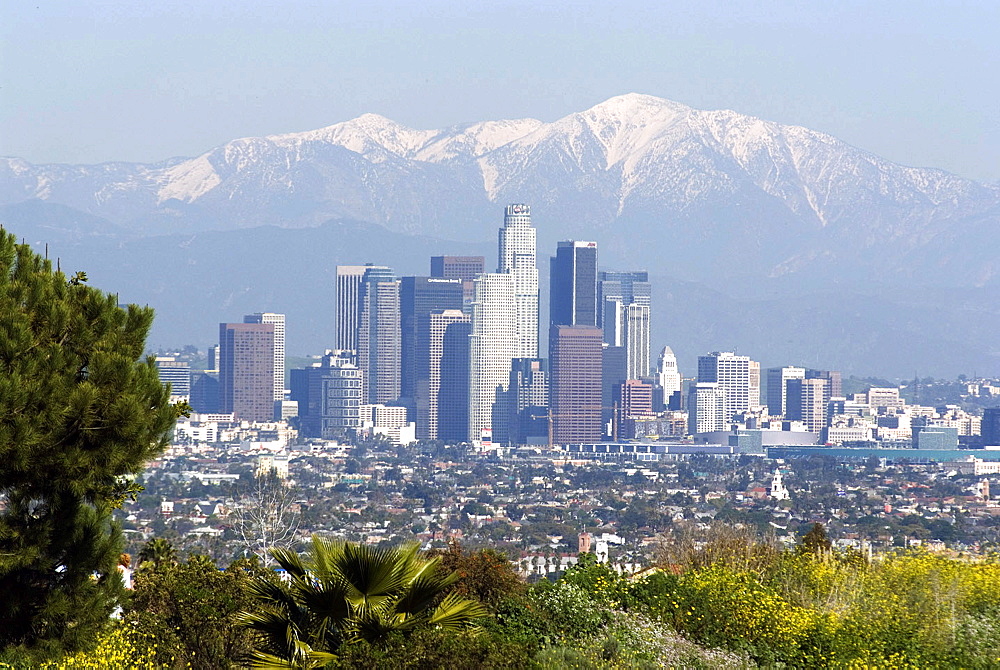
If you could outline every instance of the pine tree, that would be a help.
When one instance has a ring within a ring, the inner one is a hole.
[[[88,647],[117,605],[123,587],[117,567],[122,549],[121,533],[111,514],[136,488],[129,478],[163,449],[178,409],[169,404],[168,391],[160,384],[153,360],[142,355],[153,316],[152,309],[138,306],[119,307],[116,297],[86,285],[84,272],[69,278],[0,227],[0,595],[0,650],[25,649],[32,653],[51,654]]]

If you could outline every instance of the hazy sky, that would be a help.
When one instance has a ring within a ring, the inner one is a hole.
[[[548,122],[623,92],[649,93],[704,109],[725,108],[828,132],[850,143],[908,165],[940,167],[979,180],[1000,181],[1000,1],[747,2],[606,2],[496,1],[325,2],[238,0],[157,1],[153,0],[0,0],[0,155],[17,155],[33,162],[155,161],[176,155],[193,156],[233,138],[314,129],[374,111],[417,128],[437,128],[468,121],[531,116]]]

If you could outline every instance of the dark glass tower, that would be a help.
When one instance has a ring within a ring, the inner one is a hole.
[[[456,278],[419,277],[402,277],[400,288],[401,367],[401,391],[400,396],[408,406],[412,408],[416,390],[417,360],[425,353],[417,351],[418,335],[418,326],[420,319],[435,311],[450,310],[463,310],[463,288],[462,279]]]
[[[551,258],[550,271],[550,325],[589,326],[597,326],[597,277],[598,251],[596,242],[584,241],[562,241],[558,243],[556,256]]]

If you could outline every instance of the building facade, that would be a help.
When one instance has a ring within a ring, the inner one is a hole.
[[[336,266],[336,281],[335,348],[341,350],[357,350],[358,346],[357,340],[361,309],[360,294],[361,281],[368,266]]]
[[[359,300],[361,306],[357,342],[357,363],[362,372],[363,399],[370,403],[392,403],[400,398],[401,358],[400,307],[399,283],[391,269],[383,266],[367,266],[361,283]]]
[[[603,433],[602,418],[602,366],[603,346],[601,330],[594,325],[552,325],[549,332],[551,432],[553,444],[568,444],[600,441]]]
[[[326,439],[335,439],[360,427],[361,383],[361,372],[356,365],[354,352],[341,350],[327,351],[320,362],[308,368],[290,370],[291,399],[298,402],[299,431],[302,436]]]
[[[276,402],[283,400],[285,395],[285,315],[277,313],[257,313],[244,316],[244,323],[257,324],[272,324],[274,328],[274,385],[273,398]]]
[[[788,392],[788,382],[792,380],[800,380],[805,378],[805,369],[800,367],[787,366],[778,368],[769,368],[766,372],[766,402],[769,414],[773,416],[788,417],[788,406],[787,402]]]
[[[470,317],[460,309],[434,310],[418,317],[415,371],[416,433],[417,439],[439,439],[447,441],[465,441],[468,429],[469,337],[471,329]]]
[[[462,280],[464,305],[470,306],[473,298],[474,287],[473,283],[474,279],[485,272],[485,256],[433,256],[431,260],[431,267],[430,276],[439,278],[456,279]]]
[[[231,413],[238,419],[261,422],[272,421],[274,411],[274,324],[221,323],[219,338],[219,380],[220,412]]]
[[[559,241],[557,247],[556,255],[550,259],[550,325],[564,325],[597,326],[597,275],[598,253],[597,243],[590,241]]]
[[[518,304],[515,299],[516,293],[516,279],[512,273],[486,273],[476,279],[471,321],[469,365],[468,424],[468,440],[479,442],[485,433],[491,434],[502,426],[494,426],[495,407],[500,397],[506,394],[512,361],[523,344],[518,338]]]
[[[531,222],[530,207],[525,204],[510,204],[505,209],[504,224],[498,235],[498,262],[497,273],[511,274],[514,284],[514,299],[516,310],[516,346],[515,357],[530,358],[538,356],[538,340],[539,334],[538,311],[539,295],[538,272],[536,261],[536,231]]]
[[[508,391],[508,439],[511,444],[527,444],[531,441],[539,441],[547,436],[547,420],[549,401],[549,382],[546,361],[542,359],[515,358],[512,363]]]
[[[432,312],[444,310],[463,310],[463,291],[462,280],[457,278],[417,277],[402,277],[400,284],[401,372],[401,387],[400,396],[408,407],[412,407],[415,396],[418,360],[426,354],[418,349],[418,324],[421,319]]]
[[[759,363],[750,360],[749,356],[739,356],[732,352],[714,352],[698,358],[698,383],[716,383],[725,393],[724,430],[735,414],[745,412],[760,404],[759,387]]]
[[[667,346],[662,349],[658,359],[657,372],[657,381],[663,392],[665,402],[675,393],[680,393],[682,389],[682,378],[678,369],[676,357],[670,346]]]
[[[729,423],[726,414],[726,391],[720,384],[712,382],[698,382],[690,390],[688,401],[689,433],[694,434],[727,430]]]

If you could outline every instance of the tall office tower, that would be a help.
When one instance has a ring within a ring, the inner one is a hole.
[[[469,363],[469,416],[467,437],[471,441],[480,441],[485,431],[503,428],[494,424],[494,406],[497,402],[498,391],[505,394],[509,380],[512,358],[518,357],[519,345],[518,332],[518,305],[515,300],[516,280],[513,273],[485,273],[475,280],[475,292],[472,307]]]
[[[274,412],[274,324],[220,323],[219,383],[221,412],[234,414],[237,419],[262,422],[272,421]]]
[[[824,370],[806,369],[805,376],[806,379],[823,379],[828,381],[828,387],[829,397],[843,397],[842,386],[842,374],[838,371],[828,371]]]
[[[813,432],[820,432],[826,427],[829,396],[829,380],[818,378],[794,378],[787,381],[787,419],[795,421],[802,421],[805,425],[807,430]]]
[[[411,410],[415,407],[412,400],[415,398],[417,361],[424,353],[417,351],[418,323],[421,318],[434,311],[463,309],[463,290],[462,281],[457,278],[417,277],[402,277],[400,284],[401,371],[401,389],[400,396]]]
[[[651,284],[646,271],[600,271],[598,275],[597,293],[598,309],[598,326],[604,328],[612,327],[610,332],[614,333],[614,323],[608,323],[605,310],[608,302],[617,303],[624,305],[634,303],[647,306],[651,305]],[[615,344],[607,339],[607,332],[605,342]]]
[[[361,372],[355,364],[356,358],[352,351],[328,350],[320,362],[308,368],[290,370],[291,399],[298,402],[299,429],[302,436],[329,439],[341,437],[349,431],[360,427],[361,381]]]
[[[550,402],[553,444],[593,443],[602,440],[602,366],[603,346],[601,330],[594,325],[552,325],[549,335],[550,371]]]
[[[698,358],[698,382],[716,383],[724,390],[726,399],[724,417],[727,425],[735,414],[743,412],[759,404],[759,364],[753,365],[749,357],[739,356],[732,352],[713,352]],[[756,383],[754,383],[754,367],[756,371]]]
[[[505,208],[504,225],[499,231],[498,258],[497,273],[508,273],[513,276],[516,308],[516,348],[515,356],[525,358],[538,357],[538,341],[539,329],[538,316],[539,290],[536,260],[536,229],[531,225],[530,206],[523,204],[510,204]]]
[[[788,383],[791,379],[805,379],[805,369],[800,367],[787,366],[779,368],[769,368],[766,372],[766,396],[768,412],[771,416],[779,416],[788,417],[788,406],[787,401]]]
[[[360,297],[361,282],[366,270],[369,266],[336,266],[336,322],[335,345],[338,350],[358,350],[357,340],[360,323],[361,304]]]
[[[175,357],[157,356],[155,362],[161,383],[170,385],[171,397],[189,398],[191,394],[191,371],[188,361],[178,361]]]
[[[670,346],[664,347],[659,356],[657,368],[657,380],[663,392],[665,402],[669,399],[672,394],[681,392],[682,378],[678,370],[676,357]]]
[[[508,436],[510,444],[528,444],[531,438],[544,438],[547,434],[547,418],[549,399],[549,386],[545,360],[536,358],[516,358],[512,362],[510,375],[507,406],[509,411],[508,426]]]
[[[452,441],[464,441],[468,435],[469,336],[470,332],[470,318],[460,308],[430,311],[420,314],[417,321],[414,369],[415,378],[416,436],[420,439],[438,439]]]
[[[650,374],[650,306],[631,303],[623,306],[620,319],[624,336],[623,344],[626,350],[627,362],[627,373],[629,379],[647,379]]]
[[[981,425],[981,432],[983,444],[989,446],[1000,445],[1000,407],[984,409]]]
[[[369,403],[392,403],[400,398],[400,360],[401,356],[399,283],[390,268],[382,266],[367,266],[361,283],[359,299],[361,307],[357,340],[357,365],[362,371],[362,399]]]
[[[568,325],[597,326],[597,274],[598,252],[597,243],[589,241],[559,241],[557,247],[556,255],[550,259],[550,325]]]
[[[257,313],[244,316],[244,323],[251,324],[274,324],[274,384],[273,399],[279,401],[284,399],[285,383],[285,315],[276,313]]]
[[[698,382],[690,389],[688,401],[689,424],[688,431],[692,434],[728,430],[729,419],[726,415],[726,409],[727,391],[720,384],[712,382]]]
[[[598,309],[597,315],[598,325],[604,332],[604,341],[612,346],[625,346],[627,353],[629,379],[642,379],[650,375],[650,312],[651,288],[647,272],[641,271],[625,272],[605,271],[598,273],[597,293]]]
[[[473,281],[476,277],[485,272],[485,256],[433,256],[431,260],[431,276],[440,278],[457,279],[462,280],[464,304],[471,305],[474,289]]]

